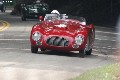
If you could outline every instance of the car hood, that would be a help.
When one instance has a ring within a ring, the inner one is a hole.
[[[80,26],[79,21],[67,20],[56,20],[54,21],[44,21],[42,24],[42,26],[44,30],[45,34],[52,35],[52,34],[55,35],[63,35],[70,36],[75,35],[75,34],[80,32],[82,29],[81,24]]]

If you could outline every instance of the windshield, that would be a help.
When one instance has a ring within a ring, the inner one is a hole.
[[[43,8],[43,7],[47,8],[49,6],[42,4],[34,4],[32,5],[27,5],[28,8],[34,9]]]
[[[65,15],[67,14],[46,14],[44,20],[56,20],[65,19],[69,17]]]

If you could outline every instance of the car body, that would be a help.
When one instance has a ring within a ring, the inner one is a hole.
[[[59,14],[61,15],[55,14],[46,14],[44,20],[37,24],[33,26],[32,30],[31,31],[30,39],[31,43],[31,52],[33,53],[37,53],[39,47],[41,50],[42,51],[48,50],[63,51],[67,52],[70,51],[79,51],[79,52],[78,56],[83,57],[86,55],[84,54],[91,55],[93,45],[95,37],[95,29],[93,25],[94,24],[86,25],[86,21],[85,18],[81,17],[78,18],[78,20],[74,19],[69,19],[69,17],[64,14]]]
[[[36,3],[28,5],[24,4],[21,4],[21,9],[22,7],[21,12],[21,17],[22,21],[26,21],[26,19],[37,19],[40,17],[38,16],[43,16],[47,13],[49,12],[49,8],[47,4],[45,3]]]
[[[1,12],[5,12],[5,6],[3,0],[0,0],[0,8]]]

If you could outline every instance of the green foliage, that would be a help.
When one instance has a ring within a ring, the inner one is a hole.
[[[69,79],[72,80],[118,80],[118,79],[120,76],[119,74],[118,76],[119,72],[116,72],[120,70],[120,68],[119,70],[120,64],[111,64],[113,65],[108,65],[94,70],[90,70],[84,73],[78,77],[77,77],[73,79]]]

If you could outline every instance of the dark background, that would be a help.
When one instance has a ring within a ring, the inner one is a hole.
[[[49,5],[51,12],[53,9],[57,9],[60,13],[64,13],[75,16],[82,16],[86,18],[88,24],[91,23],[95,24],[96,25],[104,26],[109,27],[114,27],[116,25],[120,11],[120,0],[41,0],[41,1],[47,3]],[[21,3],[25,3],[29,4],[34,2],[36,0],[15,0],[15,6],[14,8],[16,11],[19,10],[20,5]]]
[[[78,16],[82,16],[86,18],[88,23],[93,23],[97,25],[107,26],[110,27],[114,27],[112,26],[116,25],[117,20],[119,15],[120,9],[120,0],[58,0],[60,1],[56,0],[45,0],[47,4],[48,3],[49,4],[51,9],[57,9],[62,13],[70,14],[73,15]]]

